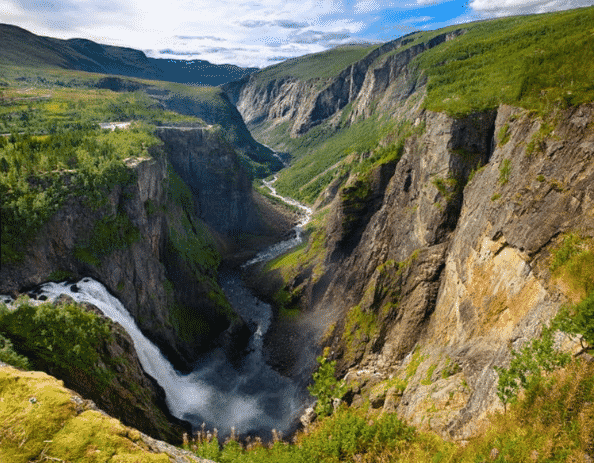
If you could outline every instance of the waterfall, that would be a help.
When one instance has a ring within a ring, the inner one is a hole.
[[[264,337],[271,323],[272,307],[257,298],[243,285],[239,274],[231,272],[222,272],[219,277],[221,287],[237,313],[251,326],[256,327],[250,340],[247,353],[239,366],[231,365],[222,349],[216,349],[207,354],[194,365],[191,373],[184,375],[176,371],[156,346],[143,335],[132,317],[118,299],[111,295],[103,285],[90,278],[84,278],[76,283],[68,282],[42,284],[36,291],[39,300],[31,303],[38,303],[45,299],[53,303],[60,295],[66,295],[80,303],[89,303],[95,306],[107,317],[121,325],[131,337],[141,364],[146,373],[153,377],[165,391],[167,404],[172,414],[178,418],[187,420],[197,428],[204,422],[210,428],[217,428],[221,435],[229,435],[233,426],[238,433],[269,433],[273,429],[283,432],[290,431],[308,395],[297,383],[277,373],[266,364],[263,355]],[[303,213],[300,221],[295,228],[295,237],[271,246],[243,265],[242,268],[277,257],[303,241],[303,228],[311,220],[312,210],[296,201],[280,196],[273,186],[275,178],[270,181],[264,181],[272,195],[300,209]],[[0,300],[12,306],[12,298],[0,295]]]
[[[209,428],[217,428],[222,436],[229,434],[233,426],[238,433],[259,432],[269,432],[273,429],[285,431],[290,429],[301,407],[298,387],[291,381],[275,372],[263,361],[262,354],[263,337],[270,323],[271,306],[250,295],[245,287],[241,286],[238,277],[228,276],[222,283],[232,303],[241,303],[240,315],[249,322],[256,325],[256,330],[250,342],[250,353],[244,358],[243,365],[238,369],[232,366],[221,349],[215,349],[198,362],[191,373],[184,375],[176,371],[156,346],[143,335],[132,317],[117,298],[111,295],[103,285],[90,278],[84,278],[75,284],[67,282],[42,284],[38,289],[39,298],[53,303],[61,294],[69,296],[79,303],[89,303],[97,307],[106,316],[123,327],[133,340],[138,357],[145,372],[154,378],[165,391],[167,404],[173,416],[190,421],[196,428],[205,422]],[[3,301],[10,303],[9,298],[3,296]]]

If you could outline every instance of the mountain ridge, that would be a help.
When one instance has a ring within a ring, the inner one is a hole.
[[[257,70],[257,68],[242,68],[231,64],[215,65],[204,60],[176,60],[147,57],[144,52],[133,48],[103,45],[87,39],[61,39],[36,35],[20,27],[8,24],[0,24],[0,39],[3,45],[0,55],[0,63],[4,65],[57,67],[61,68],[158,80],[197,85],[215,86],[238,79]]]

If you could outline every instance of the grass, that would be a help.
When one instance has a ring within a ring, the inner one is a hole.
[[[339,177],[347,172],[365,173],[382,164],[397,161],[403,153],[404,141],[407,137],[420,131],[423,127],[412,129],[409,121],[396,122],[392,119],[381,119],[375,115],[367,119],[356,122],[349,126],[335,131],[326,123],[312,129],[300,138],[288,141],[291,152],[295,160],[291,167],[282,171],[275,185],[280,193],[311,204],[333,179]],[[353,164],[347,161],[353,157],[361,160]],[[384,139],[384,146],[379,145]]]
[[[571,232],[563,235],[561,241],[552,251],[550,264],[549,268],[554,278],[564,283],[570,296],[575,300],[580,300],[589,293],[594,290],[594,241],[591,237],[583,236],[575,232]]]
[[[498,182],[500,185],[504,185],[508,183],[510,174],[511,172],[511,160],[509,159],[504,159],[501,164],[499,168],[499,175]]]
[[[591,32],[591,25],[594,20],[594,8],[590,7],[554,13],[506,18],[465,25],[466,33],[454,40],[449,41],[423,53],[415,59],[413,66],[425,71],[428,77],[427,96],[424,104],[427,109],[446,113],[458,117],[477,111],[495,108],[502,103],[514,105],[546,113],[556,104],[574,106],[594,100],[594,68],[583,65],[594,60],[594,37]]]
[[[290,59],[276,65],[268,67],[252,75],[257,83],[264,84],[272,80],[276,80],[286,78],[294,78],[303,80],[320,79],[328,79],[336,76],[350,65],[358,61],[380,45],[351,45],[333,48],[324,52],[307,55],[298,58]]]

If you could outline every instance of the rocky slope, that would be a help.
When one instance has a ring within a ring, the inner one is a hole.
[[[257,73],[222,86],[229,96],[231,102],[235,104],[249,128],[258,132],[267,131],[284,122],[288,122],[290,135],[296,137],[305,133],[312,128],[326,120],[331,118],[348,105],[354,103],[351,120],[365,112],[364,108],[369,108],[372,101],[380,96],[384,96],[386,88],[396,80],[405,78],[403,71],[413,58],[424,51],[454,38],[463,33],[463,28],[452,32],[441,34],[425,42],[419,43],[398,53],[398,49],[404,47],[412,42],[411,38],[404,37],[377,47],[360,60],[349,65],[332,78],[310,80],[293,77],[289,71],[286,75],[274,78],[263,78]],[[412,85],[399,86],[401,100],[410,95],[415,89],[416,80],[412,80]]]
[[[339,361],[340,370],[354,386],[351,400],[357,403],[372,392],[374,406],[397,412],[413,424],[439,432],[447,437],[462,439],[477,433],[487,413],[502,406],[495,395],[497,376],[492,366],[506,364],[510,346],[516,347],[535,336],[569,297],[549,270],[551,252],[567,233],[574,232],[591,239],[594,235],[594,106],[589,105],[557,112],[547,135],[543,136],[544,121],[528,111],[507,106],[459,119],[436,113],[419,111],[417,123],[426,125],[423,133],[408,139],[404,151],[384,189],[378,168],[372,177],[375,187],[354,208],[352,191],[357,179],[350,179],[332,202],[326,229],[327,243],[323,274],[312,275],[312,267],[305,265],[288,286],[290,293],[302,295],[300,304],[312,313],[313,319],[324,320],[319,336]],[[389,389],[390,378],[398,378],[405,387]],[[529,149],[531,140],[538,140],[535,151]]]
[[[487,413],[502,406],[495,393],[497,376],[492,366],[507,364],[510,349],[536,336],[566,300],[577,297],[550,274],[551,255],[568,233],[576,233],[590,243],[594,234],[594,107],[590,104],[566,108],[560,104],[545,113],[504,105],[458,118],[422,109],[427,77],[409,64],[413,56],[465,33],[462,28],[400,51],[408,39],[393,43],[382,53],[374,51],[325,82],[287,77],[262,83],[257,74],[225,87],[250,126],[264,141],[274,128],[289,127],[291,137],[299,137],[317,124],[345,124],[379,115],[411,124],[401,154],[367,172],[357,170],[373,153],[356,153],[342,161],[342,170],[316,204],[322,225],[314,226],[309,246],[284,269],[285,287],[276,269],[255,286],[271,294],[282,288],[290,296],[288,301],[304,310],[301,322],[294,321],[291,336],[297,347],[274,361],[291,373],[297,369],[301,347],[311,341],[311,327],[317,328],[319,344],[327,346],[352,387],[348,401],[358,405],[369,398],[374,407],[397,413],[412,424],[438,432],[448,438],[463,439],[478,433]],[[268,344],[289,347],[286,333],[272,327]],[[388,146],[399,136],[393,133],[379,143]],[[322,249],[323,257],[316,257],[314,249]]]

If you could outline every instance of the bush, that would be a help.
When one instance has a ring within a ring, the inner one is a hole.
[[[318,370],[313,375],[313,379],[314,383],[307,388],[310,394],[317,398],[316,409],[316,413],[321,417],[330,415],[333,410],[333,400],[342,398],[345,394],[347,390],[347,384],[342,380],[339,382],[335,377],[335,369],[336,361],[329,361],[323,356],[319,356],[317,359],[319,366]]]
[[[580,341],[583,349],[586,350],[594,348],[594,290],[588,296],[579,303],[569,308],[562,309],[556,319],[559,323],[558,328],[570,335],[580,335]]]
[[[532,342],[524,346],[520,352],[512,350],[512,358],[509,368],[494,367],[499,376],[497,388],[497,394],[506,409],[508,404],[516,401],[520,388],[533,388],[543,379],[542,372],[550,372],[559,367],[565,366],[571,360],[571,354],[562,353],[555,349],[553,337],[553,328],[544,327],[540,338],[532,340]]]
[[[12,342],[7,338],[0,333],[0,361],[4,362],[18,368],[25,369],[29,369],[29,362],[27,358],[19,354],[14,350]]]
[[[75,303],[68,303],[57,305],[50,303],[44,303],[36,306],[26,302],[13,311],[4,310],[0,312],[0,329],[14,346],[15,350],[21,354],[25,354],[36,367],[46,366],[50,369],[69,369],[76,367],[99,378],[100,382],[108,380],[108,374],[96,365],[99,360],[98,347],[103,340],[109,339],[111,335],[108,323],[97,315],[84,309]]]

